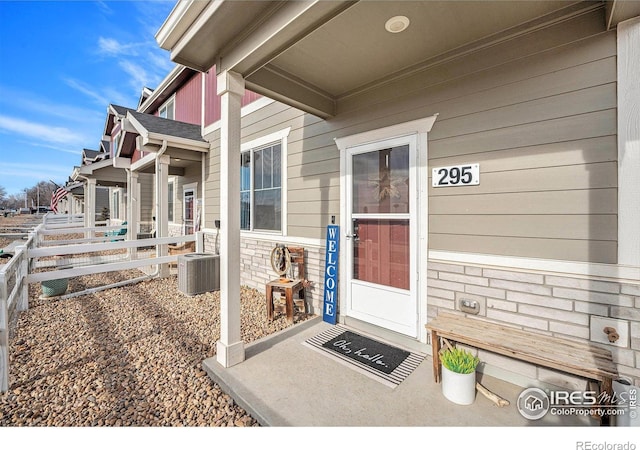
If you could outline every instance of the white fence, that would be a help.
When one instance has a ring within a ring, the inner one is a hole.
[[[64,216],[60,221],[52,220],[47,214],[44,221],[30,233],[25,245],[17,247],[14,255],[7,264],[0,267],[0,392],[6,392],[9,388],[9,337],[11,323],[16,322],[18,311],[26,311],[29,306],[28,287],[30,283],[145,267],[155,266],[157,274],[163,265],[177,262],[178,254],[168,255],[167,245],[184,243],[196,241],[196,252],[204,252],[204,232],[199,232],[193,235],[125,241],[125,236],[97,236],[97,234],[121,229],[121,226],[84,228],[77,219],[78,216]],[[56,241],[43,239],[47,236],[78,233],[89,237]],[[106,251],[116,254],[105,258],[94,253]],[[36,268],[53,268],[53,270],[33,273]],[[81,257],[82,253],[89,256]]]
[[[72,215],[66,214],[55,214],[50,212],[44,215],[43,222],[44,228],[52,228],[58,226],[66,228],[77,227],[84,227],[84,214],[76,214]]]
[[[11,324],[16,321],[18,312],[28,309],[28,285],[27,280],[29,269],[29,261],[27,256],[28,248],[33,246],[35,241],[35,235],[32,231],[25,245],[17,246],[13,257],[5,265],[0,268],[0,392],[6,392],[9,387],[9,337]]]

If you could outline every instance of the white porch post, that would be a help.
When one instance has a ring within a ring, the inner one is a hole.
[[[68,213],[69,215],[73,216],[75,213],[75,206],[74,208],[75,199],[73,194],[69,193],[67,197]]]
[[[164,237],[168,237],[168,177],[170,158],[168,155],[159,155],[155,161],[156,200],[155,208],[156,218],[156,236],[159,238]],[[167,256],[168,252],[168,248],[166,244],[157,246],[157,257]],[[167,277],[170,273],[168,264],[162,264],[160,267],[160,277]]]
[[[128,170],[128,178],[127,182],[128,196],[129,200],[127,206],[128,209],[127,214],[128,225],[127,230],[127,240],[133,240],[137,239],[139,202],[139,192],[138,173],[132,170]],[[131,260],[136,259],[137,255],[137,248],[131,248],[129,255]]]
[[[221,137],[220,154],[220,204],[221,238],[220,242],[221,324],[220,339],[217,343],[217,360],[223,367],[230,367],[245,360],[244,344],[241,339],[240,324],[240,212],[240,179],[239,175],[240,165],[241,139],[241,99],[244,92],[244,79],[237,73],[225,71],[217,76],[218,93],[221,97],[221,124],[220,133]]]
[[[618,264],[631,266],[640,267],[640,176],[640,108],[640,18],[637,17],[617,24],[617,38],[618,56],[617,60],[618,76],[618,204]]]
[[[84,219],[86,228],[90,228],[95,227],[95,219],[96,197],[96,178],[88,178],[85,190],[85,215]],[[94,232],[85,232],[87,238],[94,236]]]

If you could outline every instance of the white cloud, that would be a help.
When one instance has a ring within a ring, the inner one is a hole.
[[[93,99],[98,103],[105,106],[105,109],[108,104],[108,100],[97,92],[90,86],[80,81],[70,78],[65,78],[64,80],[68,86],[80,92]]]
[[[54,177],[65,177],[69,175],[71,171],[69,165],[56,165],[46,164],[46,165],[18,163],[3,163],[0,167],[0,175],[15,176],[27,176],[36,179],[42,179],[43,174]]]
[[[87,140],[85,137],[65,127],[58,127],[45,124],[32,122],[16,118],[4,116],[0,115],[0,130],[16,133],[36,140],[42,142],[54,143],[72,145],[80,145]]]
[[[98,0],[96,3],[100,9],[102,11],[106,14],[108,15],[112,15],[113,14],[113,10],[107,5],[106,1]]]
[[[138,54],[136,48],[140,46],[140,44],[123,44],[113,38],[109,38],[99,37],[98,42],[98,47],[99,53],[104,54],[110,56],[115,56],[124,55],[135,56]]]
[[[17,195],[23,191],[24,187],[31,186],[43,180],[54,180],[61,184],[67,179],[71,173],[72,167],[68,165],[53,165],[49,164],[45,165],[3,162],[0,166],[0,177],[9,184],[5,186],[8,195],[12,194]]]
[[[114,104],[127,107],[131,107],[133,100],[133,96],[122,92],[122,88],[118,88],[106,87],[104,91],[103,95],[109,99],[109,104]],[[137,98],[135,98],[135,103],[134,108],[137,103]]]
[[[65,78],[64,80],[67,85],[94,100],[96,104],[100,105],[103,109],[105,115],[101,114],[101,119],[104,120],[106,113],[106,109],[109,104],[114,104],[126,106],[132,101],[130,95],[123,94],[122,89],[118,89],[111,87],[103,87],[101,92],[100,92],[87,84],[78,80],[71,78]]]
[[[157,1],[135,2],[134,4],[138,12],[137,16],[140,29],[148,36],[154,36],[177,3],[173,0],[155,0]]]
[[[6,111],[10,108],[24,111],[33,112],[50,116],[63,118],[68,121],[81,122],[85,124],[89,121],[104,121],[104,112],[86,108],[55,102],[37,95],[33,93],[11,87],[0,85],[0,102],[7,105]]]
[[[175,64],[170,60],[169,53],[163,50],[162,53],[155,52],[150,52],[146,55],[148,60],[154,68],[164,72],[163,78],[174,68]]]
[[[130,61],[122,60],[118,64],[128,76],[128,80],[131,86],[138,92],[142,89],[143,86],[154,86],[159,83],[160,79],[158,75],[149,74],[143,67]]]
[[[28,141],[19,141],[16,143],[23,144],[26,146],[46,148],[55,150],[61,152],[80,156],[82,154],[82,150],[78,148],[70,149],[72,148],[57,146],[59,145],[54,145],[43,143],[36,143],[32,141],[26,142]]]

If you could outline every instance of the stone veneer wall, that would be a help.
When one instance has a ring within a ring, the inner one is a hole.
[[[264,293],[266,283],[278,277],[271,268],[270,255],[278,240],[270,241],[260,240],[243,237],[241,241],[241,283]],[[311,286],[305,290],[306,309],[308,313],[316,314],[321,311],[322,295],[322,288],[324,280],[322,268],[324,267],[324,247],[288,243],[287,245],[305,247],[305,260],[306,278],[312,282]]]
[[[476,300],[480,306],[479,319],[500,323],[546,334],[590,343],[610,349],[620,375],[640,386],[640,285],[629,284],[562,275],[520,271],[502,270],[467,265],[433,262],[428,263],[428,318],[434,317],[441,311],[459,311],[460,299]],[[573,377],[481,350],[479,354],[482,362],[529,378],[560,386],[579,388],[584,387],[586,380]],[[602,331],[602,320],[613,323],[620,334],[627,336],[615,345],[597,342],[606,338]]]

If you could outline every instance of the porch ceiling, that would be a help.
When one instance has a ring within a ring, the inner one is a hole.
[[[200,2],[179,2],[156,36],[161,47],[171,51],[172,60],[199,70],[207,70],[215,63],[218,70],[232,70],[244,76],[249,89],[322,117],[330,117],[337,113],[340,100],[358,92],[373,90],[382,83],[404,75],[432,62],[463,53],[467,51],[594,8],[605,8],[605,2],[561,0],[533,1],[377,1],[362,0],[358,2],[332,1],[283,2],[279,1],[237,2],[225,0],[204,5]],[[406,16],[410,21],[408,28],[399,34],[385,31],[385,22],[393,16]],[[614,19],[609,13],[609,27]],[[615,3],[609,1],[608,10]]]
[[[96,184],[102,186],[125,186],[127,181],[126,171],[121,168],[114,167],[116,161],[122,165],[123,163],[119,158],[114,159],[108,159],[91,164],[79,167],[74,172],[72,176],[75,182],[87,178],[92,178],[96,179]]]

